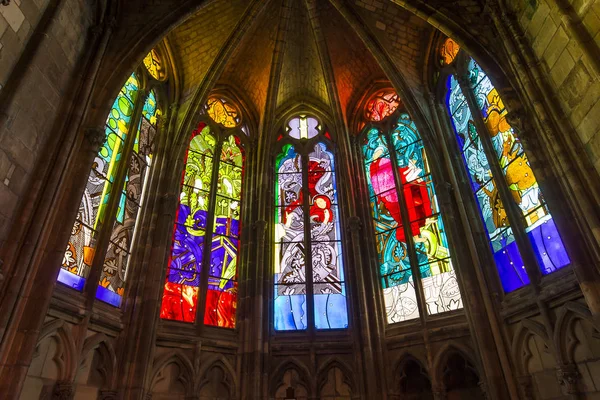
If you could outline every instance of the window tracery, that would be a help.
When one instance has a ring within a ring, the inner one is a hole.
[[[335,177],[336,172],[332,144],[317,119],[301,115],[291,119],[285,129],[287,135],[278,141],[279,152],[275,159],[275,173],[274,284],[274,330],[283,331],[315,329],[340,329],[348,327],[348,320],[337,192]]]
[[[207,104],[207,115],[192,134],[186,156],[182,179],[180,199],[175,222],[171,250],[161,308],[161,318],[185,322],[194,322],[199,318],[206,325],[228,328],[234,328],[236,323],[237,295],[237,271],[241,234],[241,205],[245,156],[244,143],[245,133],[240,128],[233,132],[222,129],[239,122],[240,113],[233,104],[218,98],[210,98]],[[203,306],[198,309],[198,302]]]
[[[516,132],[507,121],[507,111],[501,97],[489,78],[475,60],[462,52],[463,58],[446,80],[446,106],[470,181],[485,227],[503,289],[508,293],[529,284],[531,272],[537,269],[545,276],[569,264],[570,260],[526,154]]]
[[[146,179],[151,166],[154,140],[157,130],[157,121],[161,114],[158,104],[155,91],[142,88],[144,70],[132,74],[121,89],[107,117],[105,125],[106,140],[95,157],[62,263],[57,281],[81,292],[89,284],[96,285],[96,298],[115,307],[120,306],[125,286],[128,264],[135,235],[135,227],[142,201]],[[89,283],[87,279],[92,270],[99,270],[99,282]]]
[[[414,122],[399,103],[398,110],[387,116],[384,120],[368,123],[359,136],[369,192],[380,274],[388,323],[394,323],[462,308],[462,302],[453,266],[445,228],[422,139]],[[371,107],[371,103],[367,103],[367,108]]]

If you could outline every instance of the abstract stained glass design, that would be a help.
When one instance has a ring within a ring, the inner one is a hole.
[[[469,65],[470,78],[474,85],[474,92],[492,141],[497,160],[503,172],[504,178],[510,190],[512,197],[521,210],[525,223],[526,231],[529,237],[543,274],[549,274],[569,264],[570,260],[567,254],[553,219],[549,211],[526,154],[516,133],[506,120],[507,111],[501,98],[488,77],[472,58]]]
[[[148,72],[153,78],[157,80],[161,80],[164,76],[162,64],[160,57],[158,53],[154,48],[146,56],[143,61],[144,64]]]
[[[440,52],[441,60],[442,65],[448,65],[452,63],[458,54],[460,50],[460,46],[451,38],[447,38],[443,43],[440,48]]]
[[[83,288],[94,258],[97,236],[107,217],[106,209],[113,186],[116,172],[121,161],[124,144],[131,127],[131,119],[138,92],[139,84],[137,77],[133,73],[120,91],[107,118],[105,129],[106,133],[106,141],[96,156],[89,175],[87,184],[63,259],[58,281],[81,292]]]
[[[427,311],[429,315],[462,308],[462,302],[455,274],[452,265],[443,219],[438,207],[437,199],[422,141],[414,123],[407,114],[402,113],[391,135],[392,144],[387,143],[386,136],[376,129],[372,129],[367,132],[363,149],[364,161],[371,203],[380,272],[382,281],[388,323],[400,322],[420,317],[413,275],[402,214],[401,207],[406,207],[410,232],[415,247],[419,273],[425,296]],[[399,193],[403,194],[405,204],[401,204]],[[395,167],[400,186],[396,185]],[[394,168],[394,156],[398,162]]]
[[[116,217],[113,227],[107,252],[104,261],[103,268],[96,294],[97,298],[105,302],[118,307],[120,305],[127,273],[127,267],[135,231],[135,226],[140,208],[148,171],[151,164],[157,121],[160,112],[157,108],[155,92],[151,91],[145,101],[130,160],[123,191],[121,195]]]
[[[307,287],[312,287],[314,305],[315,329],[339,329],[348,327],[345,283],[341,249],[338,206],[335,179],[334,157],[324,143],[317,143],[309,154],[307,160],[297,153],[293,145],[285,144],[276,159],[275,216],[275,231],[274,235],[275,249],[275,286],[274,291],[275,329],[281,331],[308,329],[307,302]]]
[[[240,121],[239,111],[234,106],[223,99],[215,97],[211,97],[207,102],[206,109],[209,116],[212,120],[226,128],[233,128],[239,125]]]
[[[177,212],[167,276],[164,288],[161,310],[161,318],[187,322],[195,322],[202,269],[208,267],[208,278],[204,318],[204,324],[234,329],[237,303],[237,264],[240,241],[240,210],[244,157],[239,140],[234,136],[229,136],[222,144],[222,151],[217,159],[213,153],[217,144],[216,139],[206,124],[202,123],[192,136],[187,155],[179,206]],[[217,182],[213,182],[213,168],[218,168]],[[215,207],[213,218],[208,213],[211,206]],[[207,262],[204,255],[209,252]]]
[[[381,92],[376,94],[367,104],[365,111],[365,116],[368,121],[381,121],[394,113],[401,103],[400,99],[396,93],[392,91],[387,92]]]

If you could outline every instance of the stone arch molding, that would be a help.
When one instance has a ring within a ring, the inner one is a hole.
[[[440,349],[437,353],[433,361],[433,367],[430,373],[431,378],[431,382],[442,382],[443,378],[444,368],[450,355],[454,354],[458,354],[476,368],[479,377],[485,376],[481,372],[481,367],[478,359],[474,359],[470,354],[476,354],[474,350],[460,343],[453,341],[447,341]]]
[[[223,382],[228,386],[231,398],[237,398],[239,383],[235,369],[229,360],[221,354],[219,354],[211,357],[206,360],[199,369],[198,374],[199,379],[196,380],[194,387],[194,393],[199,393],[200,391],[206,384],[210,383],[208,375],[214,368],[222,369],[224,376]]]
[[[153,370],[150,389],[152,391],[159,380],[161,372],[168,366],[171,364],[175,364],[179,367],[180,373],[177,379],[181,382],[185,389],[186,394],[190,395],[193,393],[194,385],[193,386],[194,378],[194,369],[192,364],[186,355],[180,350],[175,350],[177,351],[166,353],[155,360]]]
[[[344,377],[343,382],[345,384],[349,387],[353,398],[357,396],[358,392],[358,388],[356,386],[357,381],[351,367],[340,359],[337,357],[333,356],[326,359],[324,363],[319,368],[315,376],[317,377],[317,387],[316,385],[317,392],[320,396],[321,391],[328,380],[328,375],[330,370],[337,368],[342,372]]]
[[[301,361],[294,357],[292,357],[283,361],[274,368],[270,382],[270,395],[274,398],[279,387],[284,384],[284,377],[287,371],[295,371],[298,375],[308,392],[308,398],[315,398],[315,389],[310,379],[311,374],[308,368]]]
[[[545,327],[539,323],[525,318],[521,323],[514,335],[511,347],[511,352],[516,365],[517,376],[524,376],[529,375],[527,368],[527,363],[533,356],[526,346],[530,337],[535,336],[539,337],[543,342],[547,348],[551,349],[553,347]],[[555,354],[552,355],[556,358]]]
[[[77,369],[81,368],[89,355],[93,356],[93,351],[98,350],[104,362],[103,366],[99,370],[104,378],[105,389],[110,389],[116,387],[117,369],[117,357],[109,337],[102,333],[98,333],[85,340],[81,353],[81,355]]]
[[[71,332],[64,320],[60,319],[56,319],[46,323],[43,327],[37,342],[35,352],[38,353],[38,349],[40,345],[44,340],[52,338],[56,340],[57,346],[56,353],[53,358],[58,368],[57,381],[72,381],[75,376],[78,366],[76,353],[75,342]]]
[[[591,312],[584,304],[570,301],[562,306],[558,313],[555,326],[553,339],[556,345],[557,359],[563,364],[572,364],[576,363],[574,352],[577,346],[580,342],[575,335],[575,325],[579,320],[589,324],[598,332],[600,332],[600,326],[598,322],[594,320]]]

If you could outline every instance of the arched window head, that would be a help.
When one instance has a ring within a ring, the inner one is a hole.
[[[143,63],[149,75],[156,80],[161,81],[166,80],[166,75],[160,54],[156,49],[152,49],[146,56],[143,61]]]
[[[203,321],[205,325],[234,329],[236,322],[237,296],[237,276],[241,235],[241,213],[243,178],[245,156],[242,138],[245,134],[241,129],[233,132],[212,127],[204,120],[192,134],[186,155],[182,181],[180,199],[174,226],[171,250],[161,309],[161,318],[185,322]],[[213,109],[225,105],[211,102]]]
[[[206,105],[206,111],[209,117],[215,122],[226,128],[233,128],[239,126],[241,122],[241,116],[236,106],[232,103],[220,97],[210,97]]]
[[[451,38],[447,38],[442,44],[439,49],[440,61],[442,65],[447,65],[452,64],[458,54],[460,50],[460,46]]]
[[[384,124],[369,124],[362,133],[362,151],[369,193],[379,268],[388,323],[400,322],[462,308],[462,301],[453,265],[445,227],[422,138],[410,116],[402,110],[398,114],[394,114],[395,120]]]
[[[367,103],[365,110],[365,116],[366,120],[375,122],[382,121],[395,112],[401,104],[401,101],[394,91],[388,90],[390,91],[382,91],[375,94]]]
[[[320,133],[321,127],[317,119],[301,115],[290,120],[286,129],[287,134],[291,137],[295,139],[311,139],[316,136]]]
[[[348,320],[338,203],[336,188],[334,155],[330,143],[320,131],[320,126],[316,118],[299,116],[287,128],[290,138],[283,143],[278,142],[279,150],[275,160],[274,272],[274,328],[278,331],[317,329],[342,329],[348,327]],[[309,139],[307,144],[299,139]]]
[[[86,281],[92,271],[96,271],[97,285],[96,296],[99,300],[118,307],[121,303],[135,234],[136,223],[143,198],[144,189],[152,159],[158,117],[161,113],[157,105],[156,94],[151,90],[146,97],[138,96],[140,83],[136,75],[132,73],[115,100],[107,118],[105,128],[106,140],[95,158],[66,250],[58,280],[61,283],[81,291],[86,284],[95,284]]]
[[[460,82],[453,74],[447,78],[446,104],[466,169],[477,201],[492,250],[500,280],[505,292],[511,292],[530,283],[529,272],[538,268],[544,276],[567,265],[570,261],[560,236],[516,131],[511,127],[506,118],[508,113],[498,92],[487,75],[474,60],[470,59],[462,72],[467,78]]]

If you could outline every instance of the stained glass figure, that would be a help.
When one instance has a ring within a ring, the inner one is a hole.
[[[222,98],[212,97],[207,102],[206,109],[209,116],[212,120],[226,128],[233,128],[239,125],[241,121],[240,114],[236,107],[231,103]]]
[[[315,118],[303,116],[293,118],[288,125],[287,131],[290,136],[295,139],[310,139],[318,135],[320,131],[320,127],[319,123]]]
[[[395,92],[391,91],[382,91],[373,96],[369,101],[365,109],[365,116],[368,121],[373,121],[377,122],[383,120],[394,113],[401,104],[401,101]]]
[[[165,76],[163,69],[162,62],[160,57],[156,49],[152,49],[146,56],[143,61],[144,65],[149,73],[154,79],[159,80],[164,80]]]
[[[468,64],[472,82],[477,82],[473,89],[496,154],[497,160],[502,170],[506,184],[510,190],[513,199],[520,209],[524,218],[525,226],[539,263],[542,274],[548,274],[568,265],[570,261],[547,206],[528,159],[517,134],[507,121],[506,117],[508,113],[500,96],[488,77],[472,58]]]
[[[340,329],[348,327],[348,322],[338,205],[335,178],[334,156],[325,143],[319,142],[314,144],[308,154],[300,155],[292,144],[285,144],[275,161],[275,226],[274,233],[275,253],[274,324],[277,331],[305,330],[309,327],[307,293],[312,292],[314,323],[315,329]],[[318,123],[314,118],[300,116],[291,120],[287,134],[296,139],[306,139],[319,135]]]
[[[157,105],[155,93],[151,91],[145,101],[140,122],[135,139],[126,177],[124,190],[121,196],[119,205],[103,267],[96,296],[100,300],[115,306],[120,306],[127,274],[127,263],[131,253],[137,219],[140,208],[148,171],[151,163],[156,131],[157,118],[160,114]]]
[[[133,73],[122,88],[114,102],[105,124],[106,141],[96,156],[89,175],[88,180],[65,253],[62,265],[58,278],[59,282],[81,291],[83,288],[95,255],[97,235],[107,220],[106,210],[109,198],[111,194],[116,173],[122,158],[123,148],[131,126],[131,119],[139,88],[139,81]]]
[[[389,323],[400,322],[420,317],[413,272],[417,270],[423,287],[428,315],[462,308],[462,302],[451,260],[443,219],[439,209],[423,143],[414,123],[406,113],[400,113],[392,132],[388,135],[374,127],[365,133],[363,152],[373,219],[387,318]],[[403,207],[408,218],[410,238],[406,238],[406,230],[402,219]],[[409,240],[416,250],[416,260],[411,260],[409,254]]]
[[[458,54],[460,50],[460,46],[451,38],[447,38],[443,43],[440,48],[440,53],[441,61],[442,65],[448,65],[452,63]]]

